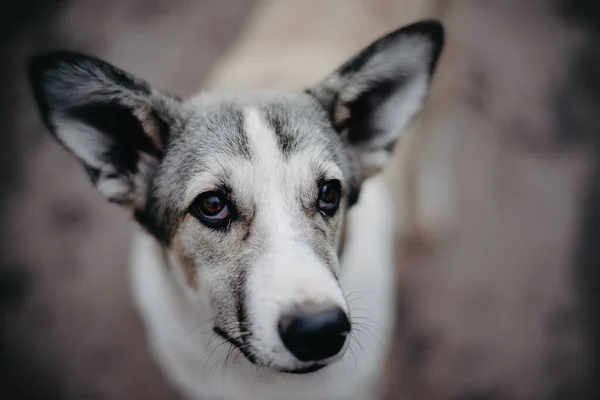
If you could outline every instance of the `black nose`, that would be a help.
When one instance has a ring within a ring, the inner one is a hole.
[[[311,361],[319,361],[334,356],[341,350],[350,331],[350,323],[346,314],[341,308],[336,307],[318,311],[308,312],[306,311],[293,313],[282,317],[279,322],[279,332],[284,344],[287,348],[295,357],[304,362]]]

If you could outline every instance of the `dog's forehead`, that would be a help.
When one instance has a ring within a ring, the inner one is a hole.
[[[280,151],[286,156],[301,152],[308,147],[322,146],[335,138],[335,133],[324,110],[311,95],[300,93],[281,93],[261,92],[246,94],[226,94],[218,96],[200,96],[188,103],[186,127],[183,135],[185,140],[196,149],[203,149],[222,155],[226,154],[245,157],[250,157],[248,137],[247,111],[251,109],[256,111],[264,124],[273,131]]]
[[[187,103],[181,130],[175,134],[169,146],[161,171],[161,186],[172,195],[175,191],[184,198],[189,198],[190,182],[203,175],[210,175],[211,179],[227,181],[248,163],[255,164],[273,157],[298,164],[309,163],[323,164],[327,162],[335,164],[342,176],[351,178],[353,173],[351,164],[343,151],[346,143],[333,128],[326,112],[311,95],[300,93],[273,93],[264,92],[241,95],[201,96]]]

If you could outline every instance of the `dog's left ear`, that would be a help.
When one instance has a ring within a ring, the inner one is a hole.
[[[340,134],[345,135],[356,151],[361,167],[364,179],[378,172],[386,163],[397,139],[406,129],[414,116],[420,109],[443,46],[444,32],[442,25],[438,21],[428,20],[413,24],[397,30],[381,38],[353,57],[308,92],[315,96],[328,112],[334,126]]]
[[[29,64],[29,76],[35,98],[43,119],[55,138],[82,163],[95,185],[110,201],[138,209],[144,208],[147,192],[152,176],[164,153],[172,128],[177,122],[180,109],[178,100],[155,90],[142,80],[106,62],[91,56],[67,51],[54,51],[31,57]]]

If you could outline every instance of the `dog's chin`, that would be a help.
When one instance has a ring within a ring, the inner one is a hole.
[[[296,375],[308,374],[316,372],[324,368],[330,364],[327,363],[318,363],[305,366],[297,368],[289,368],[277,366],[267,362],[263,362],[260,358],[247,351],[242,351],[242,353],[247,360],[252,364],[258,367],[270,369],[277,372]]]
[[[246,352],[242,352],[246,359],[255,366],[270,369],[274,371],[286,374],[300,375],[313,373],[318,371],[328,366],[330,363],[317,363],[295,368],[284,367],[272,364],[272,363],[262,361],[260,358],[249,352],[245,351]]]
[[[332,359],[332,358],[319,362],[298,364],[289,366],[283,365],[276,362],[263,359],[257,356],[244,354],[251,363],[259,367],[269,369],[279,373],[295,375],[304,375],[314,373],[323,369],[335,363],[339,358]]]
[[[293,368],[279,366],[272,363],[262,361],[260,358],[255,356],[251,353],[245,351],[244,355],[249,362],[259,367],[270,369],[274,371],[286,374],[300,375],[304,374],[308,374],[316,372],[330,365],[330,363],[316,363],[304,366]]]

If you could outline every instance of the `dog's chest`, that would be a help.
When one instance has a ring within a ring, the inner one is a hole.
[[[384,184],[378,177],[364,183],[359,203],[349,213],[345,248],[341,261],[340,283],[348,300],[353,326],[351,346],[340,361],[315,373],[304,375],[291,375],[253,366],[235,349],[211,331],[208,310],[201,310],[182,295],[154,248],[151,240],[142,234],[136,237],[133,252],[132,283],[135,301],[145,324],[150,345],[160,367],[177,388],[191,399],[206,400],[214,399],[233,400],[359,399],[370,398],[368,392],[376,383],[387,347],[388,337],[392,321],[394,272],[393,253],[393,224],[392,205]]]

